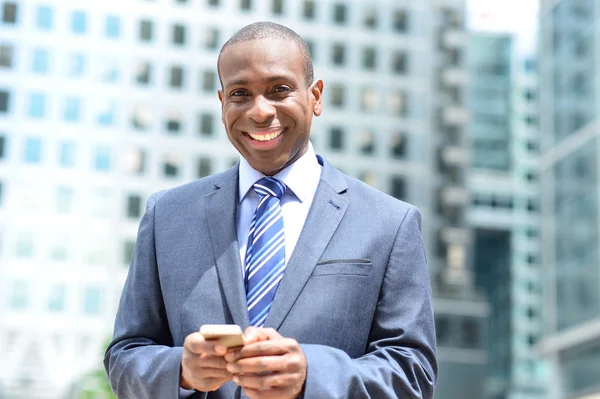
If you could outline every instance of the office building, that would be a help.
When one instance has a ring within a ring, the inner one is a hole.
[[[551,399],[571,399],[596,398],[600,396],[600,221],[599,214],[600,166],[598,159],[600,152],[600,80],[598,76],[598,59],[600,52],[600,4],[592,0],[542,1],[541,18],[541,66],[542,156],[542,184],[543,248],[546,281],[545,288],[544,338],[540,348],[551,364]]]

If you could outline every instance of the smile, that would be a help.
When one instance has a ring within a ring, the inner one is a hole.
[[[280,136],[283,132],[283,130],[278,130],[280,131],[264,134],[259,134],[247,132],[248,136],[257,141],[269,141],[274,139]]]

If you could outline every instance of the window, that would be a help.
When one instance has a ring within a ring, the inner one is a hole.
[[[204,34],[204,44],[205,48],[213,50],[218,48],[219,44],[219,30],[216,28],[206,28]]]
[[[344,106],[345,91],[344,87],[339,84],[333,84],[330,89],[331,95],[331,105],[335,107],[336,108],[340,108]]]
[[[83,312],[87,315],[99,315],[101,312],[101,307],[103,294],[102,290],[98,287],[91,287],[89,286],[84,289]]]
[[[303,15],[305,19],[310,20],[314,19],[315,17],[315,2],[312,0],[304,0],[303,3]]]
[[[73,53],[69,55],[67,75],[73,77],[79,77],[83,76],[85,70],[86,62],[86,56],[82,53]]]
[[[2,206],[3,194],[3,183],[4,182],[0,181],[0,207]]]
[[[33,65],[32,69],[34,73],[46,74],[49,70],[49,60],[50,56],[49,51],[45,49],[38,48],[34,50],[33,57]]]
[[[52,29],[53,21],[53,10],[49,7],[45,6],[41,6],[37,8],[36,19],[37,28],[41,30],[48,31]]]
[[[125,240],[123,244],[123,263],[128,265],[131,261],[132,256],[135,245],[135,241],[133,240]]]
[[[150,126],[152,118],[152,114],[150,109],[144,106],[139,106],[134,109],[132,116],[131,122],[133,127],[138,130],[147,130]]]
[[[118,63],[114,58],[110,57],[102,57],[100,64],[100,68],[99,77],[100,81],[108,83],[114,83],[118,82],[120,72],[119,68]]]
[[[182,67],[178,66],[175,66],[170,68],[170,72],[169,83],[172,88],[181,88],[183,85],[184,75],[184,71]]]
[[[17,258],[22,259],[28,259],[33,257],[34,246],[34,242],[32,234],[28,233],[21,233],[17,239],[16,246],[16,254]]]
[[[361,102],[360,106],[362,111],[369,112],[374,112],[378,110],[379,106],[379,102],[378,91],[374,88],[368,87],[362,89],[361,96]]]
[[[461,332],[462,338],[461,340],[464,347],[472,348],[476,348],[480,347],[480,335],[478,325],[476,319],[470,318],[463,318],[461,325]]]
[[[272,3],[271,10],[274,15],[281,15],[284,13],[283,4],[283,0],[272,0]]]
[[[206,136],[212,136],[213,134],[213,115],[210,113],[202,113],[199,117],[199,133]]]
[[[17,9],[17,4],[14,2],[4,2],[3,6],[2,15],[2,22],[5,24],[16,24],[18,10]]]
[[[184,45],[186,40],[186,30],[185,26],[178,24],[177,24],[173,26],[172,36],[172,40],[173,44],[180,45]]]
[[[124,161],[125,165],[125,169],[128,173],[135,174],[143,174],[145,170],[146,158],[146,154],[144,150],[140,149],[131,149],[125,153],[125,157]]]
[[[64,120],[70,122],[75,122],[79,121],[80,117],[81,107],[81,99],[74,97],[68,97],[65,101]]]
[[[536,99],[536,94],[534,90],[530,89],[524,91],[524,96],[527,101],[532,101]]]
[[[44,117],[46,112],[46,98],[45,94],[41,93],[31,93],[29,100],[29,117],[38,119]]]
[[[73,190],[67,187],[59,187],[56,192],[56,211],[59,213],[67,213],[71,212],[73,204]]]
[[[396,133],[391,137],[390,144],[391,156],[394,158],[405,158],[407,151],[407,138],[405,134],[401,133]]]
[[[178,113],[173,112],[167,117],[166,124],[166,129],[169,134],[173,134],[175,135],[180,133],[182,125],[181,121],[181,117]]]
[[[153,25],[152,21],[146,20],[141,20],[140,23],[139,33],[139,37],[140,41],[147,42],[148,42],[152,41],[153,37]]]
[[[114,101],[106,101],[104,106],[100,110],[97,116],[97,121],[98,125],[106,127],[113,125],[115,120],[116,106]]]
[[[332,57],[332,61],[334,65],[340,66],[344,65],[345,61],[345,49],[344,45],[340,44],[334,44],[333,47]]]
[[[49,290],[47,307],[49,311],[54,312],[60,312],[64,310],[65,304],[65,286],[62,284],[53,284]]]
[[[4,113],[8,112],[9,108],[10,98],[10,93],[4,90],[0,90],[0,113]]]
[[[4,159],[6,155],[6,137],[2,135],[1,137],[0,135],[0,160]]]
[[[252,6],[252,4],[251,0],[240,0],[240,9],[244,11],[248,11],[251,10]]]
[[[41,139],[37,138],[28,138],[25,142],[25,148],[24,159],[26,163],[36,164],[41,162],[41,150],[42,144]]]
[[[363,68],[368,70],[372,70],[376,68],[376,52],[375,48],[371,47],[370,47],[363,49]]]
[[[215,91],[216,89],[216,75],[214,71],[203,71],[202,74],[202,90],[205,92],[211,93]]]
[[[390,93],[390,97],[389,101],[390,111],[391,115],[395,116],[406,117],[408,114],[408,107],[407,94],[402,91],[395,91]]]
[[[26,310],[29,306],[29,284],[25,281],[18,280],[13,282],[11,296],[11,308],[14,310]]]
[[[95,149],[94,156],[93,167],[95,171],[109,171],[111,164],[111,158],[110,149],[102,146]]]
[[[112,39],[117,38],[120,36],[121,30],[121,21],[119,17],[115,15],[110,15],[106,17],[106,21],[105,32],[107,37]]]
[[[403,177],[395,176],[394,175],[391,179],[391,192],[390,194],[394,197],[401,200],[405,200],[406,198],[405,181]]]
[[[127,218],[139,218],[142,213],[142,198],[138,195],[130,194],[127,198]]]
[[[365,10],[363,20],[365,28],[366,27],[372,29],[376,28],[377,24],[377,9],[374,7],[369,7],[369,8]]]
[[[408,30],[408,16],[406,12],[402,10],[398,10],[394,12],[393,17],[393,30],[400,33],[406,33]]]
[[[407,63],[408,59],[407,53],[403,51],[397,51],[393,53],[392,60],[392,69],[393,73],[398,74],[406,74],[408,71]]]
[[[150,82],[151,78],[151,74],[152,68],[150,63],[146,62],[138,62],[136,69],[135,80],[138,84],[142,85],[146,85]]]
[[[344,132],[342,128],[337,126],[335,127],[330,128],[329,135],[329,147],[333,150],[343,150],[345,146],[344,139]]]
[[[87,27],[87,15],[82,11],[74,11],[72,15],[71,22],[71,29],[72,33],[77,34],[85,34]]]
[[[113,205],[112,202],[114,196],[113,192],[105,188],[94,189],[91,200],[91,216],[100,219],[110,217],[112,214]]]
[[[179,162],[176,158],[171,156],[167,156],[164,161],[163,168],[163,173],[165,177],[177,177],[179,174],[180,166]]]
[[[0,45],[0,67],[12,68],[13,64],[13,53],[14,55],[13,47],[9,45]]]
[[[338,24],[345,24],[347,20],[347,10],[346,5],[342,3],[339,3],[334,5],[334,22]]]
[[[212,173],[212,163],[210,158],[204,157],[202,157],[198,159],[197,175],[199,179],[208,176]]]
[[[76,147],[75,143],[70,141],[69,141],[59,143],[59,163],[61,167],[75,167],[75,161]]]
[[[363,130],[360,134],[358,140],[359,145],[359,149],[362,154],[369,155],[373,154],[375,150],[375,137],[372,131],[367,130]]]

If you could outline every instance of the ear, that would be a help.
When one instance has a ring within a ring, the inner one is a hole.
[[[311,86],[309,90],[313,98],[313,112],[315,116],[320,116],[322,109],[322,96],[324,84],[321,79],[317,79]]]

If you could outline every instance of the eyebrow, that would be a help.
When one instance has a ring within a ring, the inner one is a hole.
[[[241,85],[248,85],[249,81],[245,79],[240,79],[225,83],[225,87]],[[272,82],[282,80],[292,80],[289,76],[283,75],[274,75],[276,76],[272,76],[267,79],[267,82],[271,83]]]

